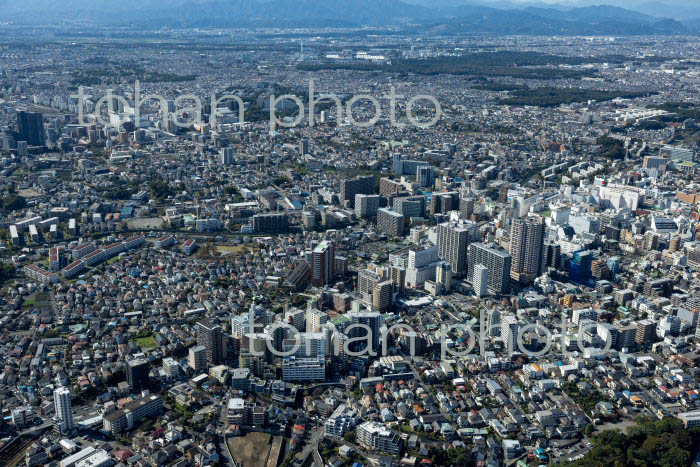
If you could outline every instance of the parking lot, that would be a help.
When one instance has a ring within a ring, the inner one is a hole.
[[[592,446],[590,442],[584,439],[561,447],[555,447],[553,442],[550,454],[551,461],[556,464],[564,463],[574,461],[582,458],[589,451]]]

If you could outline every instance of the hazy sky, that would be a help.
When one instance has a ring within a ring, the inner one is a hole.
[[[583,3],[590,4],[603,5],[613,3],[617,5],[621,5],[626,4],[631,6],[640,2],[632,0],[597,0],[593,1],[589,0],[509,0],[513,3],[539,3],[562,4],[578,4]],[[498,3],[498,0],[482,0],[491,3]],[[465,4],[469,2],[469,0],[465,0]]]

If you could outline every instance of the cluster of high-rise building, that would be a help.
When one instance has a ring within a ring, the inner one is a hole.
[[[0,463],[86,467],[125,465],[248,465],[247,452],[268,465],[338,465],[354,461],[385,466],[434,464],[498,466],[523,462],[601,464],[588,460],[590,432],[640,417],[673,418],[679,430],[700,426],[700,192],[696,95],[700,74],[692,38],[662,36],[625,38],[443,37],[450,28],[408,34],[335,27],[305,30],[303,44],[284,45],[298,30],[163,29],[157,41],[142,41],[150,31],[89,27],[76,37],[66,25],[51,37],[9,19],[0,30],[0,101],[1,263],[0,329],[2,340]],[[367,129],[353,123],[373,120],[373,106],[350,96],[352,90],[388,91],[389,84],[401,96],[433,94],[444,110],[436,125],[426,129],[407,124],[407,108],[424,117],[438,110],[425,99],[399,99],[390,117]],[[307,94],[311,69],[325,96],[309,116],[290,96]],[[484,64],[460,72],[499,75],[463,80],[449,73],[475,59]],[[278,101],[270,124],[270,95],[287,95]],[[144,103],[127,82],[138,76]],[[182,100],[202,101],[201,109],[184,108]],[[555,66],[565,45],[568,66]],[[621,85],[640,91],[619,98]],[[139,47],[123,47],[133,32]],[[177,98],[190,83],[193,96]],[[539,94],[546,76],[547,98]],[[348,104],[353,118],[342,118]]]

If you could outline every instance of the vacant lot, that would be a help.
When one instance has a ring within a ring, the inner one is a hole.
[[[199,248],[195,254],[195,257],[201,259],[206,259],[226,257],[235,257],[240,256],[257,251],[257,249],[242,245],[218,245],[211,242],[199,246]]]
[[[217,245],[215,248],[218,253],[222,256],[226,256],[230,255],[234,256],[246,254],[247,253],[253,251],[251,248],[242,245],[232,246]]]
[[[155,217],[145,217],[143,218],[139,218],[131,219],[127,221],[128,228],[132,230],[159,230],[163,228],[164,224],[163,218]]]
[[[609,422],[598,426],[595,426],[596,432],[601,432],[607,430],[619,430],[624,432],[630,427],[636,425],[636,421],[632,419],[624,419],[616,423]]]
[[[235,461],[245,467],[265,467],[270,451],[270,447],[271,435],[264,433],[255,432],[247,434],[245,437],[232,438],[228,440],[231,453]]]
[[[153,337],[152,335],[147,337],[137,338],[135,340],[136,344],[143,350],[152,349],[158,346],[157,345],[154,335]]]
[[[46,309],[50,309],[52,305],[50,292],[40,292],[33,294],[29,295],[22,303],[22,307],[26,309],[29,308]]]
[[[43,195],[39,192],[35,190],[30,188],[31,189],[24,189],[18,190],[18,194],[24,198],[26,199],[31,198],[39,197]]]

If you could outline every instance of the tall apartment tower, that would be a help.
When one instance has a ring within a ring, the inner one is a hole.
[[[220,150],[221,164],[224,165],[229,165],[233,164],[234,160],[234,155],[233,148],[224,148]]]
[[[531,216],[513,220],[510,239],[510,253],[512,257],[511,276],[513,280],[523,284],[531,282],[542,273],[543,267],[544,227],[543,217]]]
[[[27,141],[22,140],[17,142],[17,147],[18,155],[21,157],[26,157],[28,154],[28,145]]]
[[[404,235],[404,221],[405,219],[403,215],[387,208],[380,208],[377,212],[377,230],[385,234],[390,237],[400,237]]]
[[[321,332],[321,328],[328,322],[328,314],[315,308],[311,308],[306,311],[305,319],[306,323],[306,333],[317,333]]]
[[[472,283],[474,291],[477,297],[482,297],[486,295],[488,290],[489,272],[488,267],[482,264],[478,264],[474,267]]]
[[[342,181],[340,188],[340,198],[341,204],[347,203],[349,208],[354,208],[355,199],[355,195],[360,194],[370,194],[374,193],[375,181],[374,177],[370,175]]]
[[[517,336],[518,336],[519,328],[518,321],[516,317],[512,315],[507,316],[503,317],[501,331],[501,338],[504,344],[505,348],[509,351],[518,351]]]
[[[15,138],[13,134],[8,127],[2,128],[2,144],[3,150],[8,151],[16,147],[16,142]]]
[[[446,262],[442,261],[437,265],[436,270],[436,282],[443,286],[443,290],[448,291],[452,288],[452,270],[450,265]]]
[[[501,314],[497,309],[492,309],[488,311],[488,337],[498,337],[500,332]]]
[[[357,217],[365,219],[375,217],[377,216],[377,210],[379,209],[380,201],[380,195],[375,195],[357,194],[355,197],[355,213]]]
[[[127,381],[131,389],[140,389],[147,386],[149,377],[149,362],[144,357],[127,361]]]
[[[428,165],[417,167],[416,178],[417,182],[419,186],[424,187],[429,187],[434,185],[435,181],[435,170],[433,166]]]
[[[223,360],[223,338],[222,329],[220,325],[205,321],[198,323],[197,336],[197,344],[205,347],[206,349],[207,361],[212,364],[220,364]]]
[[[476,268],[477,264],[482,264],[488,268],[488,276],[487,289],[490,293],[499,294],[503,294],[508,292],[510,288],[510,274],[512,259],[510,254],[506,251],[495,246],[490,246],[480,242],[469,244],[468,255],[468,279],[474,286],[477,279]]]
[[[54,397],[56,420],[61,433],[68,433],[72,431],[74,425],[73,420],[71,401],[71,393],[69,388],[64,387],[60,387],[54,390]]]
[[[442,259],[449,261],[454,277],[463,277],[467,272],[467,252],[470,239],[470,229],[463,227],[458,224],[444,223],[437,226],[437,236],[438,256]]]
[[[393,296],[393,283],[390,281],[384,281],[375,285],[373,289],[372,300],[372,305],[373,309],[383,312],[387,311],[391,308]]]
[[[352,328],[349,332],[348,337],[356,339],[363,338],[352,342],[349,346],[351,350],[356,352],[366,350],[368,343],[373,350],[377,350],[380,343],[381,329],[384,324],[384,316],[378,312],[366,312],[362,311],[358,312],[353,311],[344,315],[351,320],[351,324],[356,325],[362,325],[366,327],[357,326]]]
[[[331,284],[334,278],[335,260],[335,248],[333,243],[329,241],[323,241],[316,246],[312,252],[312,285],[318,287]]]
[[[458,204],[460,212],[468,218],[470,218],[474,212],[474,208],[476,200],[472,197],[465,198],[460,198]]]
[[[188,360],[188,365],[193,368],[196,373],[200,373],[206,371],[207,367],[207,350],[205,346],[201,345],[197,345],[189,349]]]
[[[17,112],[18,135],[17,140],[20,141],[26,141],[29,146],[45,146],[45,139],[43,123],[43,117],[41,113],[28,112],[24,111]]]

